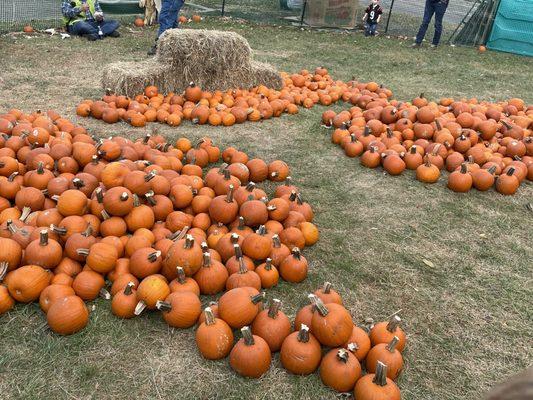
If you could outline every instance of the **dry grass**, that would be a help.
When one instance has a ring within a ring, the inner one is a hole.
[[[531,229],[532,213],[524,206],[532,200],[532,184],[523,185],[516,196],[504,197],[494,192],[459,195],[446,190],[444,182],[425,186],[415,181],[411,173],[396,178],[362,168],[329,143],[327,133],[318,125],[321,107],[292,116],[228,129],[184,125],[178,128],[160,127],[160,131],[170,138],[211,136],[221,146],[235,145],[253,155],[269,159],[281,158],[290,163],[295,180],[314,207],[322,235],[318,245],[305,251],[311,263],[309,280],[299,285],[282,284],[269,293],[284,300],[284,310],[292,317],[307,293],[329,279],[342,291],[356,322],[368,317],[381,319],[401,308],[409,337],[405,371],[399,382],[405,399],[478,399],[494,383],[532,363],[531,333],[532,263]],[[259,381],[241,379],[231,372],[227,361],[207,362],[200,358],[193,343],[195,332],[169,329],[157,313],[122,322],[111,315],[108,303],[98,300],[89,327],[79,334],[64,339],[42,328],[44,319],[37,305],[21,306],[0,318],[0,389],[3,399],[22,398],[175,398],[178,393],[181,398],[321,399],[338,397],[322,385],[317,375],[301,378],[288,375],[279,366],[277,356],[269,373]],[[490,52],[482,56],[469,49],[409,50],[406,43],[380,38],[367,40],[360,35],[303,32],[295,29],[222,24],[215,20],[202,26],[234,30],[246,37],[253,48],[262,50],[257,57],[287,71],[324,65],[340,78],[356,77],[388,84],[400,98],[410,98],[423,91],[430,97],[449,95],[499,99],[517,95],[533,103],[531,89],[519,82],[533,81],[533,60]],[[101,69],[110,61],[143,59],[153,37],[152,32],[89,44],[75,40],[0,38],[3,56],[0,60],[0,110],[16,106],[27,110],[53,108],[72,117],[76,102],[84,98],[101,96],[99,84]],[[107,136],[113,134],[143,135],[148,129],[135,130],[123,124],[108,126],[93,120],[80,120],[94,132]],[[430,260],[434,267],[427,266],[423,260]]]

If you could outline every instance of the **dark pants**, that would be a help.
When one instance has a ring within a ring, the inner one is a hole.
[[[105,20],[99,23],[95,21],[80,21],[68,27],[68,32],[74,35],[94,35],[98,37],[99,25],[102,31],[103,36],[107,36],[117,30],[119,26],[119,22],[114,20]]]
[[[377,24],[378,23],[367,23],[365,26],[365,36],[374,36],[376,32]]]
[[[439,44],[440,39],[442,32],[442,21],[447,8],[447,2],[431,0],[426,0],[423,21],[419,29],[418,33],[416,37],[416,43],[420,44],[424,38],[430,22],[435,13],[435,31],[433,39],[432,44],[437,45]]]
[[[173,29],[178,27],[178,15],[180,10],[184,3],[184,0],[162,0],[161,10],[159,16],[159,25],[158,37],[160,37],[165,31],[169,29]]]

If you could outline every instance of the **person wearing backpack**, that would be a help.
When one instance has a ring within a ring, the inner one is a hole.
[[[432,42],[431,47],[436,48],[439,44],[442,32],[442,24],[443,18],[448,6],[449,0],[426,0],[423,21],[416,36],[415,43],[411,46],[414,48],[419,48],[424,38],[432,18],[435,14],[435,31]]]

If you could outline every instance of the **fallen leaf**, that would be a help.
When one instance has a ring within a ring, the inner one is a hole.
[[[424,259],[422,260],[424,264],[432,268],[436,267],[435,266],[431,261]]]

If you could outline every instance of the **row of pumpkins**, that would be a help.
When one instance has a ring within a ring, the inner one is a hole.
[[[401,319],[395,314],[390,320],[368,325],[363,328],[355,325],[339,294],[327,283],[309,296],[310,304],[298,310],[293,325],[287,315],[280,310],[281,301],[273,298],[269,306],[262,309],[256,301],[264,296],[252,288],[239,288],[226,292],[217,303],[207,307],[199,318],[196,333],[196,344],[203,358],[217,360],[229,356],[229,365],[243,377],[259,378],[270,369],[272,353],[279,352],[280,362],[285,369],[296,375],[308,375],[319,369],[320,378],[325,385],[341,393],[352,392],[357,400],[375,399],[390,400],[400,399],[400,390],[394,382],[403,370],[402,352],[406,344],[406,336],[400,325]],[[234,344],[234,329],[240,329],[242,338]],[[362,377],[362,364],[368,373]],[[195,316],[200,313],[198,305]],[[191,318],[190,327],[194,323]]]
[[[180,15],[178,18],[178,22],[181,24],[185,24],[191,22],[197,23],[202,21],[203,18],[199,15],[195,14],[188,18],[184,15]],[[145,26],[145,21],[141,16],[137,16],[134,20],[134,26],[137,27],[141,28]]]
[[[195,124],[208,124],[214,126],[230,126],[248,121],[257,122],[287,114],[297,114],[300,106],[311,108],[316,104],[328,106],[339,101],[355,101],[360,98],[369,101],[388,98],[393,95],[391,91],[373,82],[368,83],[333,81],[325,68],[316,68],[313,74],[305,69],[296,74],[289,75],[282,72],[284,87],[279,91],[260,86],[248,90],[240,89],[210,92],[204,91],[193,83],[181,94],[173,93],[161,94],[156,86],[149,86],[141,93],[131,98],[121,95],[116,95],[108,91],[101,101],[83,100],[76,108],[77,116],[98,118],[110,124],[124,121],[136,127],[142,127],[151,122],[165,123],[171,126],[179,126],[183,120],[189,120]]]
[[[523,100],[515,98],[499,103],[479,102],[475,99],[466,100],[441,99],[438,103],[430,101],[422,95],[409,102],[400,102],[396,100],[379,99],[368,103],[357,101],[350,109],[338,113],[329,109],[322,114],[322,125],[333,129],[330,140],[342,148],[347,157],[360,157],[360,162],[364,167],[374,168],[381,166],[389,175],[400,175],[406,170],[415,170],[417,180],[426,183],[436,183],[444,170],[448,170],[447,187],[456,192],[467,192],[473,187],[483,192],[493,187],[501,194],[513,195],[525,180],[533,180],[533,105],[526,105]]]

